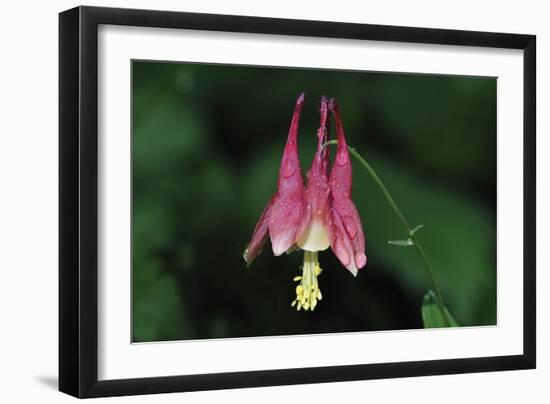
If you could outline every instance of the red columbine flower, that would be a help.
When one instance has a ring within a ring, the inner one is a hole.
[[[351,163],[338,107],[335,101],[321,97],[320,114],[320,126],[317,132],[318,141],[317,150],[307,176],[307,186],[304,192],[297,150],[297,129],[299,116],[304,99],[303,93],[297,101],[286,146],[281,164],[277,192],[272,198],[265,209],[254,231],[252,239],[244,253],[244,258],[248,265],[260,251],[270,233],[274,255],[279,255],[296,245],[304,251],[304,259],[301,276],[297,276],[293,279],[300,282],[296,289],[296,299],[291,303],[299,309],[313,310],[322,298],[317,278],[322,271],[318,261],[318,252],[325,250],[330,246],[342,264],[354,275],[366,264],[364,236],[360,219],[351,197],[351,186],[352,180]],[[338,143],[336,160],[329,177],[328,170],[330,165],[329,150],[322,145],[328,140],[328,114],[330,110],[335,118]]]

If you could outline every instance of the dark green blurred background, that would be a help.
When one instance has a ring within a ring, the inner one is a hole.
[[[388,240],[406,238],[406,234],[378,188],[354,160],[354,197],[366,235],[367,265],[355,279],[328,250],[319,255],[324,271],[318,280],[324,297],[313,312],[297,312],[289,305],[295,297],[292,279],[297,273],[303,254],[274,257],[269,244],[248,270],[241,256],[258,218],[275,189],[278,167],[286,138],[295,99],[302,90],[309,95],[301,119],[299,145],[303,172],[310,166],[316,140],[318,98],[323,94],[339,99],[348,142],[367,158],[386,184],[412,226],[424,224],[418,235],[434,265],[447,305],[461,326],[491,325],[496,323],[496,79],[486,78],[375,73],[213,65],[161,63],[133,61],[133,341],[147,341],[422,328],[420,309],[423,295],[432,287],[415,249],[390,246]]]

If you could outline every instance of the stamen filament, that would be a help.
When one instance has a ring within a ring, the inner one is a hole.
[[[314,311],[318,301],[322,299],[322,295],[319,288],[317,277],[322,271],[319,265],[317,252],[304,251],[304,262],[302,266],[302,276],[298,276],[294,277],[293,281],[300,281],[299,285],[296,288],[296,298],[291,305],[293,308],[295,305],[298,311],[302,308],[307,311],[308,310]]]

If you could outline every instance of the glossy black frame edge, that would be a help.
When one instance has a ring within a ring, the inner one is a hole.
[[[312,21],[144,10],[78,7],[59,14],[59,258],[59,390],[79,398],[297,384],[479,372],[536,368],[536,254],[535,150],[536,94],[536,36],[528,35]],[[523,355],[426,361],[258,371],[98,381],[97,320],[98,289],[97,278],[98,195],[97,94],[97,24],[105,24],[307,36],[520,49],[524,50],[524,302]]]

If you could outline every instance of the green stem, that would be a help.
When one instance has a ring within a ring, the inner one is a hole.
[[[413,241],[415,247],[419,253],[435,290],[437,297],[439,310],[441,311],[444,321],[445,326],[449,327],[449,320],[447,316],[441,291],[430,262],[424,250],[415,234],[413,234],[412,229],[395,202],[393,198],[380,178],[364,158],[358,153],[352,147],[348,146],[350,154],[364,167],[381,190],[390,205],[402,223],[406,230],[409,238]],[[323,148],[329,145],[336,145],[338,140],[331,140],[323,144]]]

